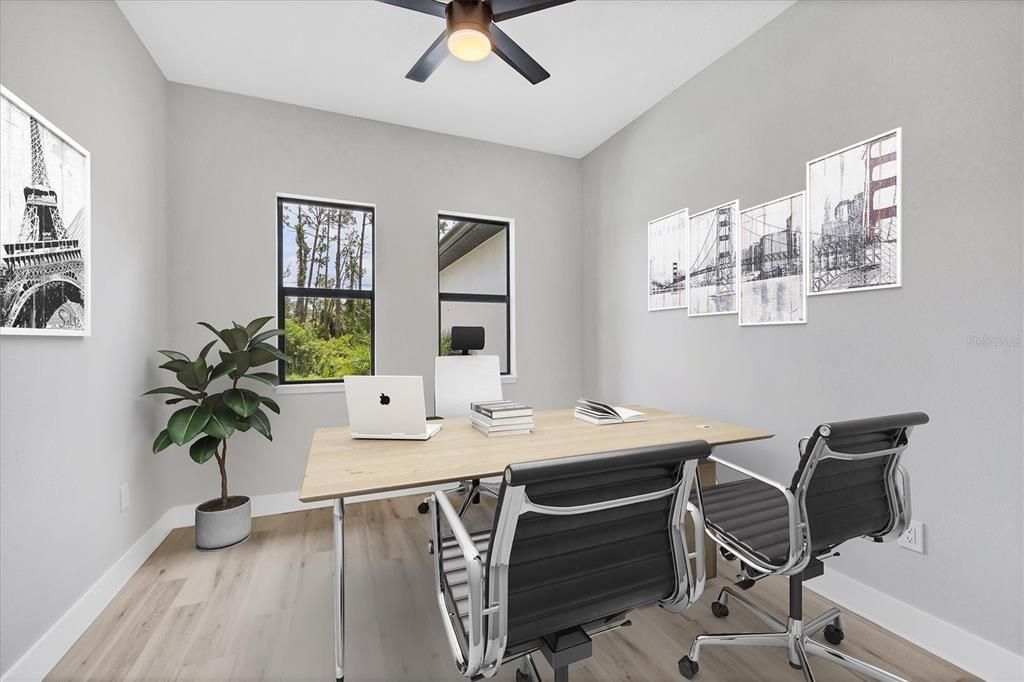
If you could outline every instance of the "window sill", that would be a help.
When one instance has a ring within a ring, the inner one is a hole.
[[[275,389],[277,395],[294,395],[309,394],[332,393],[341,393],[345,392],[345,384],[340,383],[308,384],[292,384],[278,385]],[[518,377],[513,375],[501,375],[501,384],[518,384]]]
[[[315,394],[324,393],[341,393],[345,392],[345,386],[343,382],[332,383],[300,384],[292,384],[278,385],[275,392],[279,395]]]

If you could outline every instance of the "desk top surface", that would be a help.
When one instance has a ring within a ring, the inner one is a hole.
[[[442,420],[443,430],[427,441],[352,439],[349,427],[317,429],[314,433],[300,495],[300,501],[307,502],[441,484],[448,482],[501,475],[508,464],[521,462],[703,439],[713,446],[771,438],[774,434],[756,429],[695,417],[680,415],[639,406],[628,406],[647,413],[647,421],[629,424],[593,425],[574,418],[572,409],[537,411],[534,416],[536,425],[532,434],[489,438],[473,428],[467,418]]]

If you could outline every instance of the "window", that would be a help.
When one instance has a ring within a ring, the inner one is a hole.
[[[368,375],[374,372],[374,299],[373,284],[374,208],[369,206],[278,196],[278,235],[279,243],[278,314],[280,327],[285,329],[281,348],[293,358],[291,364],[279,363],[279,374],[282,384],[341,382],[345,375]]]
[[[485,330],[485,346],[481,353],[499,356],[503,375],[510,375],[514,368],[512,317],[512,268],[511,221],[496,219],[486,219],[442,213],[438,218],[439,322],[439,355],[452,355],[450,329],[454,326],[483,326]]]

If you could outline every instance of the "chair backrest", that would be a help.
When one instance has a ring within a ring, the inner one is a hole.
[[[605,622],[640,606],[658,602],[673,610],[683,610],[703,590],[703,562],[691,572],[688,547],[681,521],[695,479],[698,460],[711,454],[706,441],[690,442],[510,465],[506,468],[497,503],[486,576],[489,603],[503,606],[488,632],[490,659],[507,650],[518,650],[541,637],[575,627]],[[690,504],[699,535],[703,535],[703,516]]]
[[[469,415],[471,402],[501,400],[502,394],[499,357],[491,355],[466,355],[462,356],[438,356],[435,361],[435,401],[434,414],[447,418],[465,417]]]
[[[900,457],[907,446],[912,428],[928,422],[928,416],[921,411],[823,424],[817,427],[804,446],[799,465],[791,484],[791,491],[805,509],[813,552],[820,553],[850,539],[867,536],[881,540],[890,539],[902,533],[910,517],[908,484],[900,467]]]

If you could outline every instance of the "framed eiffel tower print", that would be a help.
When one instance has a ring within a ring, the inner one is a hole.
[[[90,271],[90,156],[87,151],[0,84],[0,334],[68,336],[88,336],[90,332],[91,304]]]

